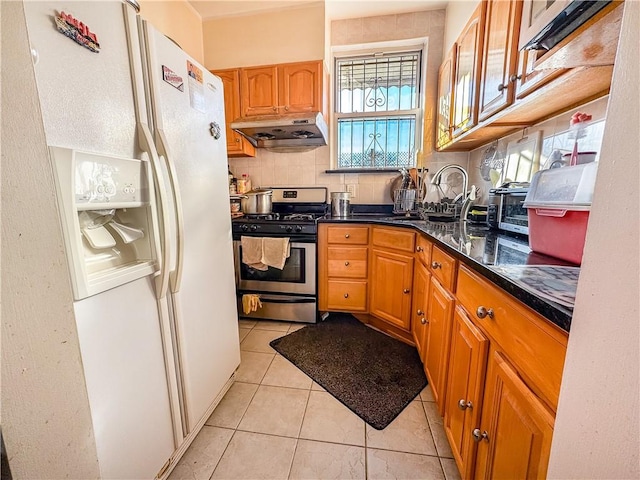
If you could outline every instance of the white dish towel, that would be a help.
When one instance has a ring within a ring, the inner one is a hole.
[[[265,271],[270,266],[282,270],[287,259],[290,255],[290,245],[288,237],[279,238],[265,237],[253,237],[241,236],[242,256],[242,262],[251,267],[257,270]]]

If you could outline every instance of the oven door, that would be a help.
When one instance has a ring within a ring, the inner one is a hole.
[[[316,296],[316,244],[292,240],[290,244],[290,255],[287,259],[282,270],[270,267],[265,271],[255,270],[242,262],[242,250],[241,241],[234,240],[234,253],[236,284],[239,291],[267,292],[306,295]]]
[[[499,216],[499,229],[516,233],[528,235],[528,214],[527,210],[523,205],[526,197],[526,193],[511,193],[501,195],[501,202]]]

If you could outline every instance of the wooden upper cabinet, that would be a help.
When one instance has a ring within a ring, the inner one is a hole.
[[[539,88],[563,74],[569,71],[568,69],[558,68],[535,70],[535,64],[537,60],[544,52],[532,50],[523,50],[519,52],[518,61],[518,67],[515,86],[515,90],[516,100],[519,100],[534,92]]]
[[[255,147],[241,135],[230,128],[232,122],[241,116],[240,99],[240,90],[239,69],[229,69],[231,70],[210,71],[222,80],[224,92],[227,153],[228,157],[251,157],[255,156]]]
[[[437,116],[436,147],[439,148],[447,144],[452,140],[453,100],[453,83],[455,72],[455,62],[457,45],[454,44],[441,65],[439,70],[438,93]]]
[[[474,436],[479,439],[475,475],[475,479],[545,479],[547,471],[554,425],[554,416],[529,389],[514,369],[500,352],[491,348],[489,356],[486,386],[481,423]]]
[[[515,96],[515,86],[517,79],[518,45],[518,37],[522,11],[522,0],[485,0],[486,8],[480,89],[479,110],[479,121],[482,121],[513,103]]]
[[[275,66],[260,67],[244,68],[240,69],[241,87],[241,108],[243,117],[274,114],[278,112],[278,68]]]
[[[317,61],[315,62],[309,62],[293,64],[287,64],[279,67],[279,101],[280,113],[294,113],[317,112],[322,110],[322,89],[323,61]]]
[[[481,2],[474,12],[457,40],[457,50],[455,56],[454,79],[453,138],[476,125],[478,117],[478,82],[480,73],[482,45],[484,22],[484,13],[485,3]]]
[[[243,117],[248,117],[292,113],[318,112],[322,111],[323,89],[323,61],[318,61],[246,68],[240,69],[241,83],[241,111]]]

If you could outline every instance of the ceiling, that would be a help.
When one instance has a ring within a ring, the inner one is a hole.
[[[326,16],[332,20],[374,16],[444,8],[449,1],[443,0],[272,0],[255,1],[251,0],[233,0],[229,1],[207,0],[189,0],[190,4],[197,10],[203,20],[231,16],[256,14],[281,10],[319,3],[324,1]]]

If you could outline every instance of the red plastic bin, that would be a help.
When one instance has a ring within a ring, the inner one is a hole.
[[[565,208],[551,208],[547,207],[541,208],[529,207],[528,211],[529,241],[530,246],[533,251],[559,258],[575,264],[581,264],[589,215],[589,210],[569,210]]]

